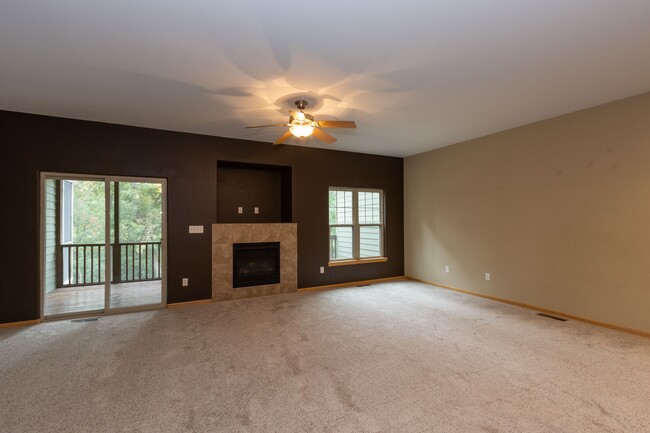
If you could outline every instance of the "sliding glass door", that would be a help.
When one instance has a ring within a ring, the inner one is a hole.
[[[163,236],[163,184],[159,182],[125,181],[114,182],[110,183],[111,198],[110,211],[112,269],[109,290],[109,309],[121,309],[152,305],[158,305],[162,303],[163,250],[162,246]]]
[[[42,175],[41,190],[41,208],[42,317],[48,318],[164,307],[166,296],[166,250],[163,236],[166,231],[166,184],[164,179],[101,177],[47,173]]]
[[[42,260],[44,272],[43,285],[44,316],[52,316],[93,312],[101,312],[105,310],[105,232],[104,217],[106,213],[105,202],[105,180],[86,177],[80,178],[70,177],[45,177],[42,188],[43,232],[44,254]]]

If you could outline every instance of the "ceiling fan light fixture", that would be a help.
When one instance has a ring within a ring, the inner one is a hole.
[[[308,106],[308,100],[300,99],[294,102],[298,111],[289,110],[290,115],[288,124],[280,124],[253,126],[246,126],[246,128],[259,128],[281,126],[289,126],[289,130],[287,131],[272,144],[277,145],[282,144],[292,136],[302,139],[311,136],[313,133],[314,138],[327,144],[331,144],[338,141],[320,128],[356,128],[355,122],[351,121],[316,121],[313,115],[305,113],[303,110]]]
[[[310,136],[314,131],[314,127],[315,126],[307,124],[309,125],[293,125],[289,128],[291,133],[295,136],[299,138],[304,138]]]

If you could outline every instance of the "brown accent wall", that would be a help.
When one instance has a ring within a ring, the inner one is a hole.
[[[217,223],[270,223],[291,222],[291,211],[283,219],[283,197],[283,186],[289,196],[292,188],[291,184],[290,167],[260,166],[235,166],[220,161],[217,165]],[[242,207],[242,214],[238,212],[238,207]],[[288,180],[283,182],[283,177],[287,177]],[[255,208],[259,211],[256,215]]]
[[[403,159],[293,146],[278,146],[256,142],[0,111],[0,194],[2,205],[0,230],[3,248],[0,264],[0,323],[38,319],[40,314],[39,261],[39,175],[40,171],[109,175],[160,177],[168,179],[168,303],[211,298],[211,250],[210,225],[217,222],[217,160],[292,166],[292,220],[298,224],[298,287],[306,287],[403,275]],[[351,266],[328,268],[328,189],[330,185],[384,189],[386,199],[386,247],[388,262]],[[205,225],[205,235],[188,235],[188,225]],[[190,287],[181,287],[182,277],[190,278]],[[319,274],[319,266],[325,266],[326,274]]]
[[[405,160],[405,248],[406,274],[412,277],[647,332],[650,324],[650,92],[642,95],[417,155]],[[485,281],[485,272],[491,272],[491,281]],[[444,271],[445,265],[450,265],[450,273]]]

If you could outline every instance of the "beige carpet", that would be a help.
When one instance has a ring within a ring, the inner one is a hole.
[[[433,432],[650,432],[650,340],[572,321],[561,322],[537,316],[535,312],[412,282],[396,282],[364,287],[285,295],[107,317],[88,323],[51,322],[31,327],[0,329],[0,431],[15,433],[44,432]]]

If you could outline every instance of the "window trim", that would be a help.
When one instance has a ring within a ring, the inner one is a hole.
[[[330,260],[328,263],[328,267],[333,267],[342,266],[363,264],[374,263],[380,263],[387,262],[388,258],[384,256],[377,256],[373,257],[358,259],[346,259]]]
[[[336,187],[332,186],[328,188],[328,201],[329,199],[329,193],[333,191],[347,191],[352,192],[352,224],[329,224],[328,218],[328,233],[330,233],[332,227],[351,227],[353,236],[353,258],[331,259],[332,250],[331,252],[332,243],[330,238],[328,244],[328,267],[373,263],[386,262],[388,259],[385,254],[385,197],[383,189],[371,188]],[[379,193],[380,199],[380,224],[359,224],[359,208],[358,203],[359,199],[358,192],[374,192]],[[361,257],[360,252],[360,231],[361,227],[375,227],[379,225],[380,233],[380,255],[369,257]],[[328,203],[328,213],[329,211],[329,201]]]

